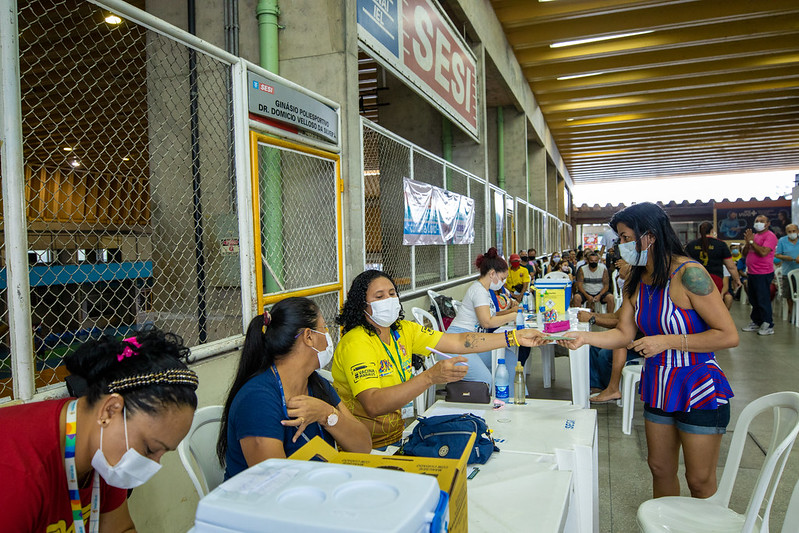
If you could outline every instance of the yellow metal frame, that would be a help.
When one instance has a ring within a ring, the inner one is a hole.
[[[258,306],[262,311],[265,307],[288,297],[305,297],[334,292],[338,292],[339,300],[339,307],[343,302],[343,237],[342,204],[343,184],[340,168],[340,157],[336,154],[313,148],[253,131],[250,131],[250,158],[254,237],[256,285],[258,292]],[[308,288],[292,290],[269,294],[263,294],[263,262],[261,257],[260,204],[258,173],[258,143],[266,144],[274,147],[288,149],[326,159],[334,162],[337,187],[336,192],[336,219],[338,244],[337,249],[338,271],[338,282]]]

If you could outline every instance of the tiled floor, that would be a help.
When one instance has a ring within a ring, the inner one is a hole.
[[[628,533],[638,531],[635,520],[636,507],[651,497],[651,477],[646,461],[646,445],[642,412],[642,402],[636,402],[632,434],[624,435],[621,430],[621,408],[612,403],[598,406],[599,462],[599,491],[600,533]],[[780,304],[775,304],[775,335],[762,337],[754,333],[740,332],[740,342],[737,348],[717,352],[717,360],[730,381],[735,395],[731,403],[732,418],[728,433],[723,439],[718,474],[720,479],[731,438],[738,416],[747,403],[763,395],[782,390],[799,390],[799,329],[782,320]],[[771,415],[754,421],[751,426],[731,503],[732,508],[739,512],[744,511],[755,483],[764,454],[760,449],[766,447],[771,436]],[[533,352],[533,373],[527,378],[531,398],[570,399],[568,360],[564,357],[556,358],[557,379],[551,389],[542,389],[540,358]],[[799,445],[793,451],[783,474],[771,512],[771,531],[780,532],[791,491],[799,477]],[[749,322],[749,307],[735,301],[731,313],[739,328]],[[680,475],[683,495],[689,495],[681,467]]]

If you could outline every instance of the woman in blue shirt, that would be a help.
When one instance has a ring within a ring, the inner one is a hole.
[[[268,458],[286,458],[315,436],[320,436],[332,445],[336,443],[346,451],[368,453],[372,450],[369,430],[349,412],[329,382],[314,372],[330,363],[334,347],[318,306],[310,299],[293,297],[278,302],[271,311],[255,317],[249,324],[237,373],[224,408],[217,450],[220,463],[225,466],[225,480]]]

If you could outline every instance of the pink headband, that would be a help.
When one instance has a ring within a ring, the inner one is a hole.
[[[125,358],[130,357],[136,353],[130,346],[125,346],[121,354],[117,355],[118,362],[121,362]],[[122,340],[123,342],[132,345],[137,348],[141,347],[140,343],[137,342],[135,337],[130,337]]]

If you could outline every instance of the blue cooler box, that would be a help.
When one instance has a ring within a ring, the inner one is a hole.
[[[270,459],[248,469],[220,485],[199,501],[192,533],[246,533],[265,532],[298,533],[302,532],[331,533],[386,532],[391,533],[447,533],[448,494],[440,490],[436,477],[377,468],[284,459]]]

